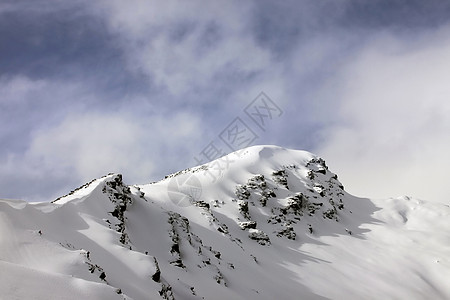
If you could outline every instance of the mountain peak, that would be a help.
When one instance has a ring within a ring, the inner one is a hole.
[[[289,299],[293,297],[306,299],[341,298],[440,298],[450,295],[450,289],[438,280],[442,274],[450,275],[447,267],[448,252],[443,242],[447,240],[450,212],[449,207],[435,206],[408,198],[373,200],[353,197],[347,193],[335,174],[330,171],[323,159],[311,153],[274,146],[253,146],[228,155],[203,165],[175,173],[156,183],[130,186],[124,184],[121,174],[110,174],[90,182],[51,203],[28,204],[0,201],[0,272],[10,274],[0,281],[1,295],[11,298],[47,299],[49,289],[56,298],[67,298],[66,291],[71,291],[70,299],[91,298],[104,299]],[[412,241],[421,242],[425,237],[430,243],[420,243],[421,247],[410,247]],[[426,278],[407,274],[421,274],[422,269],[432,273]],[[50,282],[58,282],[58,287],[51,286]]]
[[[118,181],[122,182],[122,174],[110,173],[109,174],[101,177],[97,179],[94,179],[73,190],[67,194],[58,198],[51,202],[61,204],[77,199],[80,199],[89,195],[96,189],[100,187],[101,190],[106,183],[107,182],[111,182]]]

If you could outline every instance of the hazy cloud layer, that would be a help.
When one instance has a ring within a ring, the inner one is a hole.
[[[271,122],[265,131],[254,128],[259,137],[255,142],[308,150],[322,155],[350,191],[362,196],[386,197],[406,194],[448,203],[450,192],[444,181],[450,162],[444,158],[450,147],[448,94],[450,31],[449,26],[450,4],[445,1],[375,1],[249,1],[126,1],[40,1],[3,1],[0,5],[0,151],[0,197],[23,198],[30,200],[47,200],[67,192],[90,179],[111,172],[122,172],[130,183],[143,183],[158,179],[168,173],[194,165],[196,156],[236,117],[246,118],[243,109],[263,90],[284,110],[282,117]]]
[[[356,60],[344,68],[335,85],[340,86],[336,91],[341,103],[337,112],[337,124],[325,130],[324,143],[321,147],[320,151],[338,171],[344,182],[350,183],[349,190],[361,195],[372,195],[378,197],[399,196],[405,194],[410,194],[426,199],[448,202],[450,191],[446,174],[450,167],[450,160],[445,158],[450,149],[450,109],[448,80],[450,76],[450,26],[431,33],[427,33],[412,40],[400,40],[394,36],[384,34],[375,39],[359,53]]]

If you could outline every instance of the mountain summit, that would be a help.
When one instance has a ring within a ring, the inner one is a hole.
[[[404,197],[378,200],[354,197],[346,192],[337,175],[331,172],[323,159],[305,151],[290,150],[274,146],[254,146],[228,155],[212,162],[166,176],[163,180],[145,185],[125,185],[121,174],[111,174],[95,180],[52,202],[40,203],[0,200],[0,299],[294,299],[450,299],[450,288],[446,281],[450,274],[450,207]]]

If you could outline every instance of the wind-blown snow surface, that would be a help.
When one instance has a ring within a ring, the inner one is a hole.
[[[0,299],[277,299],[450,299],[450,210],[448,206],[406,198],[375,200],[354,197],[345,192],[336,175],[329,171],[323,160],[307,152],[290,150],[272,146],[255,146],[227,156],[218,161],[168,176],[162,181],[140,186],[126,186],[119,174],[112,174],[96,180],[51,203],[30,203],[0,199]],[[218,178],[213,178],[219,166],[224,168]]]

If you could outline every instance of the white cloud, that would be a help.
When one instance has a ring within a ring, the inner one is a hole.
[[[116,116],[105,116],[93,114],[82,116],[70,116],[59,126],[38,133],[35,138],[30,148],[30,155],[42,160],[44,165],[59,169],[74,169],[79,177],[86,181],[91,177],[97,177],[109,171],[118,171],[135,164],[135,169],[145,167],[151,171],[151,167],[145,161],[138,163],[140,158],[139,147],[135,147],[139,140],[140,128],[134,124]]]
[[[0,76],[0,105],[4,107],[9,107],[17,111],[21,110],[25,114],[43,110],[49,111],[59,107],[64,107],[69,108],[63,103],[67,101],[71,103],[70,109],[74,111],[78,109],[88,102],[95,100],[89,87],[84,82],[43,79],[33,79],[29,77],[21,75],[15,76]],[[28,122],[29,120],[24,119],[23,122]]]
[[[37,92],[39,92],[48,87],[48,83],[44,80],[32,80],[24,76],[16,76],[11,78],[3,77],[0,78],[0,85],[2,92],[0,103],[7,104],[16,104],[30,98]]]
[[[123,172],[126,181],[132,183],[147,183],[183,166],[188,167],[195,149],[199,148],[202,131],[200,119],[197,115],[181,111],[174,111],[169,114],[146,107],[150,99],[132,99],[128,97],[126,102],[114,106],[113,111],[108,99],[98,99],[83,82],[74,82],[39,80],[34,80],[24,76],[0,78],[1,95],[0,104],[4,118],[4,125],[0,131],[3,143],[0,174],[0,189],[3,197],[15,197],[33,201],[50,200],[65,193],[87,181],[110,172]],[[131,105],[135,100],[140,103]],[[95,108],[89,103],[96,103]]]
[[[70,115],[58,126],[45,130],[39,131],[35,136],[26,156],[29,161],[40,161],[46,170],[65,171],[74,170],[73,176],[84,181],[112,172],[122,172],[130,182],[139,181],[145,182],[166,167],[166,147],[173,147],[182,149],[198,138],[200,134],[196,117],[185,113],[178,113],[171,117],[155,116],[149,116],[148,120],[137,120],[129,116],[123,116],[119,114],[102,115],[98,113],[89,113],[82,115]],[[167,162],[167,166],[171,166],[171,162]]]
[[[366,46],[354,60],[330,86],[339,87],[333,90],[340,105],[336,113],[335,124],[324,132],[324,143],[318,151],[329,163],[334,171],[338,173],[349,191],[361,196],[378,197],[392,197],[406,194],[425,199],[448,203],[450,199],[450,186],[448,182],[447,173],[450,168],[450,160],[446,158],[450,152],[450,84],[450,42],[448,38],[450,28],[445,28],[439,31],[427,33],[408,40],[385,34],[379,36]]]

